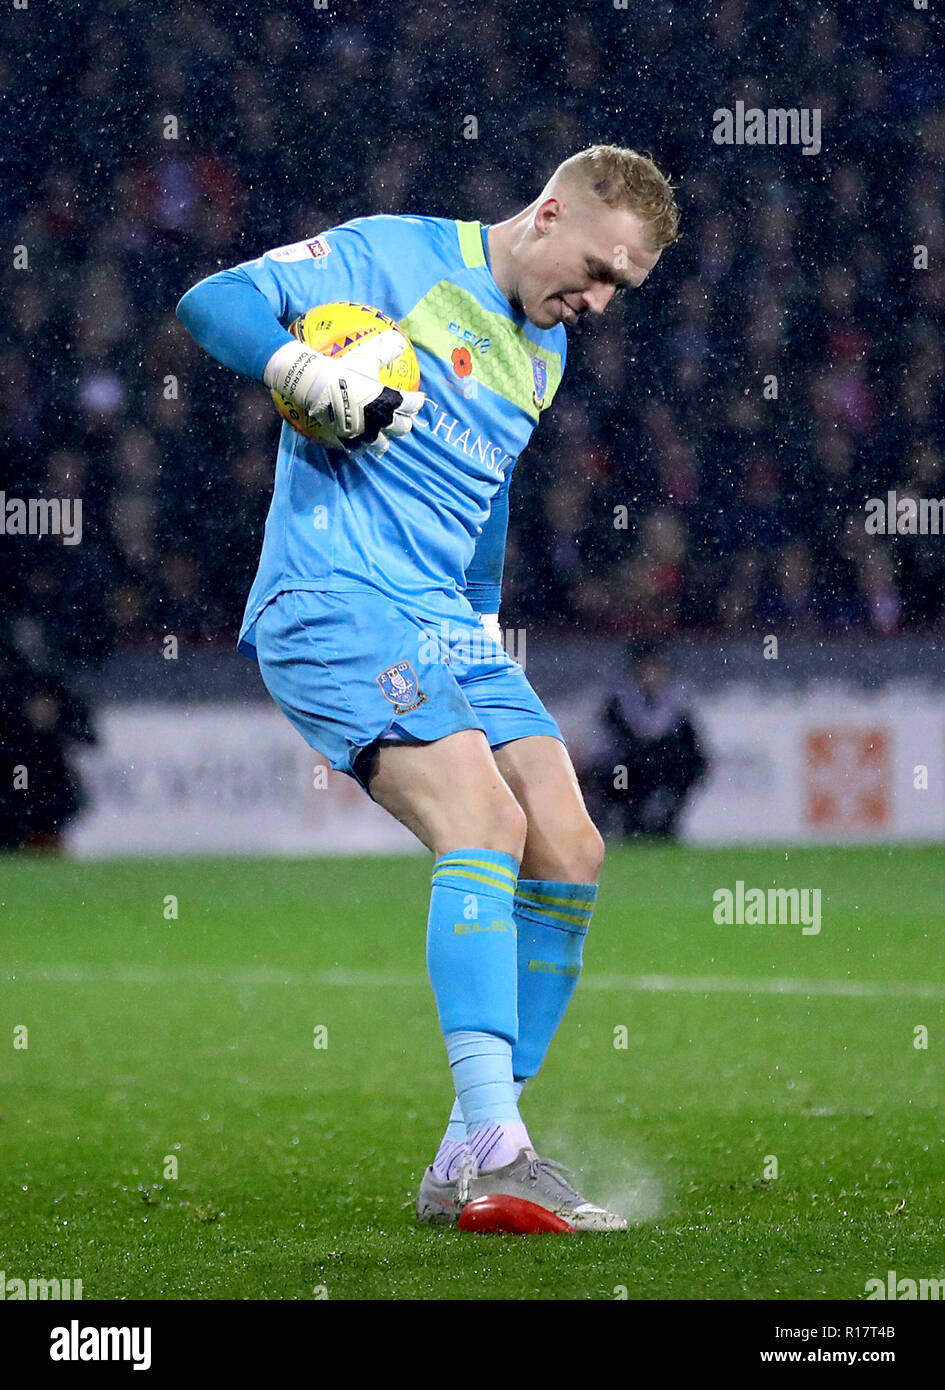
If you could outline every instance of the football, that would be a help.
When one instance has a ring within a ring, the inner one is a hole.
[[[362,344],[366,339],[392,328],[403,333],[396,321],[374,307],[352,302],[334,302],[312,308],[296,318],[289,326],[289,330],[297,339],[316,351],[332,356],[341,356]],[[271,395],[282,418],[299,433],[327,448],[344,448],[330,426],[319,425],[299,406],[276,390]],[[395,360],[380,370],[379,379],[383,384],[400,391],[417,391],[420,385],[420,367],[415,351],[404,333],[406,346]]]

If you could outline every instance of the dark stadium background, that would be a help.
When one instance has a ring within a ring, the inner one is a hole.
[[[229,641],[253,570],[270,486],[276,423],[264,392],[209,362],[172,317],[178,295],[206,273],[357,215],[390,210],[497,220],[530,200],[560,157],[597,140],[648,149],[679,185],[683,236],[638,298],[573,336],[568,378],[518,474],[505,603],[521,620],[572,623],[598,631],[708,629],[740,633],[777,619],[809,630],[890,632],[942,623],[945,546],[913,547],[905,565],[846,526],[867,498],[907,484],[942,492],[945,71],[929,49],[922,17],[907,8],[721,4],[715,17],[688,5],[435,5],[336,4],[333,8],[113,3],[67,7],[42,32],[8,15],[0,67],[4,117],[3,243],[29,243],[30,271],[4,270],[2,410],[6,488],[83,494],[88,539],[71,553],[55,543],[2,547],[3,627],[30,616],[71,659],[93,661],[166,630]],[[710,115],[724,97],[766,105],[772,92],[782,104],[822,107],[824,151],[715,146]],[[923,230],[937,253],[927,274],[912,273],[912,248]],[[760,379],[775,369],[782,387],[777,409],[761,400]],[[616,504],[631,506],[631,532],[612,528]],[[180,377],[180,400],[162,400],[163,377]],[[180,121],[179,140],[161,138],[165,114]],[[478,116],[479,139],[463,139],[465,113]]]

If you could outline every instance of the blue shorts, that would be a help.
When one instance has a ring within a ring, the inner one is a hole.
[[[354,777],[366,790],[372,752],[380,740],[429,743],[464,729],[481,729],[493,749],[525,736],[546,735],[564,741],[561,731],[528,682],[522,667],[483,631],[478,616],[462,596],[447,608],[418,612],[374,589],[341,592],[287,591],[277,596],[260,614],[242,649],[250,655],[253,642],[263,681],[276,703],[311,746],[324,755],[332,768]]]

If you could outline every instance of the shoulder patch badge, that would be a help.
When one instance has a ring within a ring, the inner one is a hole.
[[[539,409],[543,409],[547,388],[547,365],[542,358],[532,355],[531,359],[533,371],[534,390],[533,397],[534,403]]]
[[[266,253],[270,259],[281,262],[292,262],[305,260],[310,257],[317,260],[326,256],[333,250],[330,244],[322,235],[312,239],[277,248]]]

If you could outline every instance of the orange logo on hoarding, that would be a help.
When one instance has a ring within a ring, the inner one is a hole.
[[[839,728],[811,731],[806,735],[804,765],[805,821],[810,825],[822,828],[845,830],[883,827],[889,823],[891,770],[887,732],[881,729],[854,730]]]

